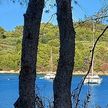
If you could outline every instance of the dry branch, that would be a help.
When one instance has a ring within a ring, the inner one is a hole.
[[[85,80],[87,76],[90,72],[92,66],[92,62],[94,57],[94,52],[97,44],[100,38],[101,38],[108,28],[108,26],[106,26],[102,33],[99,35],[95,42],[91,51],[91,59],[88,71],[84,77],[78,85],[76,89],[74,91],[78,90],[76,91],[78,91],[77,94],[74,94],[76,99],[75,100],[75,108],[78,108],[79,101],[79,97],[81,93],[82,88]]]

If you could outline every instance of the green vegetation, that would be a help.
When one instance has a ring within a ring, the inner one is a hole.
[[[12,31],[7,31],[0,27],[0,70],[18,70],[20,67],[21,49],[22,34],[23,30],[23,26],[18,26]],[[57,26],[55,26],[51,24],[47,24],[47,26],[44,22],[41,26],[39,43],[38,54],[37,70],[40,71],[50,71],[51,69],[51,50],[52,48],[53,67],[54,72],[56,69],[58,59],[59,45],[59,34]],[[76,32],[76,47],[75,64],[75,70],[87,70],[89,64],[90,56],[90,51],[92,47],[93,34],[92,27],[92,23],[89,22],[87,23],[80,24],[76,23],[75,26],[77,26],[75,30]],[[98,71],[102,70],[102,64],[104,64],[108,63],[108,31],[104,34],[103,38],[101,38],[97,46],[95,53],[95,70]],[[97,38],[102,31],[104,29],[105,25],[100,24],[96,24],[95,40]]]

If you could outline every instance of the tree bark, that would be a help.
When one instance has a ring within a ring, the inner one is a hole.
[[[53,88],[54,92],[54,108],[72,108],[71,95],[71,84],[72,76],[74,65],[74,61],[75,45],[75,32],[73,26],[72,14],[71,5],[71,0],[56,0],[57,6],[57,17],[59,29],[60,35],[60,52],[58,65],[57,70],[56,76],[54,80]]]
[[[29,0],[28,8],[27,9],[26,14],[24,14],[24,28],[23,33],[22,48],[21,65],[21,69],[19,79],[19,96],[18,100],[14,103],[15,108],[35,108],[35,87],[36,71],[37,54],[38,48],[38,42],[40,26],[42,14],[44,6],[44,0]]]

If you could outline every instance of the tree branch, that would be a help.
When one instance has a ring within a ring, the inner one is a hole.
[[[52,14],[48,21],[47,21],[42,29],[43,32],[44,29],[47,25],[52,19],[54,16],[55,15],[57,14],[55,13],[53,14]]]
[[[75,95],[77,95],[76,98],[75,102],[76,100],[75,108],[77,108],[78,107],[79,99],[80,94],[85,80],[87,76],[90,72],[91,68],[94,55],[94,53],[97,43],[99,40],[101,38],[108,28],[108,26],[106,26],[102,33],[99,35],[95,42],[91,51],[92,54],[90,63],[88,71],[84,77],[78,85],[76,89],[74,90],[78,90],[78,93]]]

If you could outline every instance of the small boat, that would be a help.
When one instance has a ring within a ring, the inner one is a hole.
[[[51,73],[49,73],[45,75],[44,78],[47,79],[54,79],[55,78],[55,74]]]

